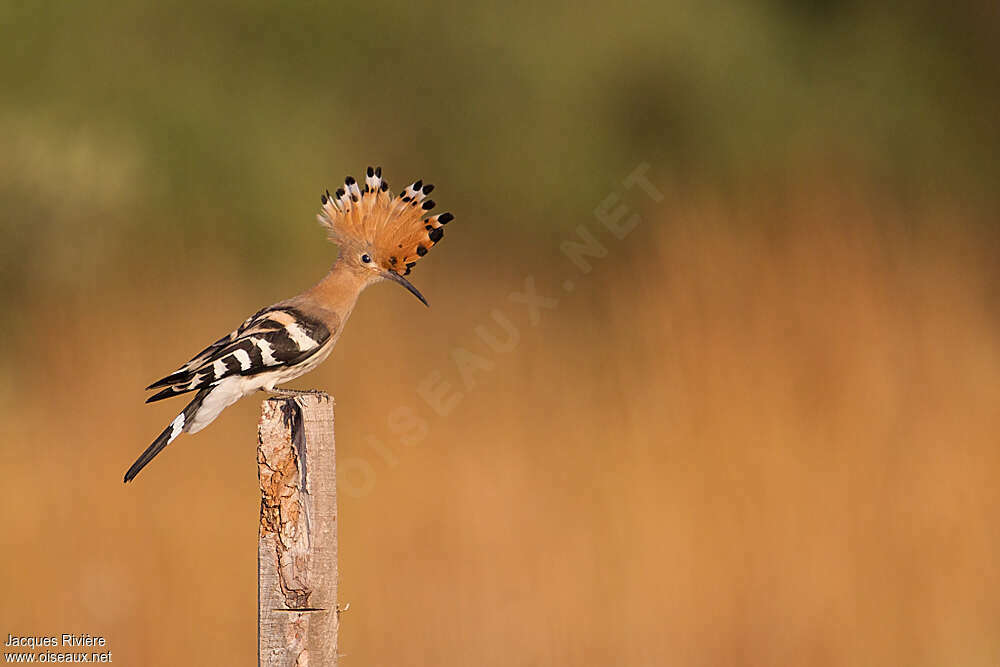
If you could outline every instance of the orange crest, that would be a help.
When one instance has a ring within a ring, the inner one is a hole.
[[[435,186],[417,181],[407,187],[397,197],[389,193],[389,184],[381,178],[381,168],[368,167],[363,188],[350,176],[345,179],[345,186],[331,195],[328,190],[322,197],[323,206],[317,220],[327,230],[329,239],[339,245],[362,244],[369,245],[374,249],[376,262],[384,268],[406,276],[415,262],[444,236],[443,226],[453,219],[451,212],[424,217],[435,205],[434,201],[426,198]]]

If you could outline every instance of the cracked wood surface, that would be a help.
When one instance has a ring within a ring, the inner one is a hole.
[[[258,644],[260,665],[335,665],[337,661],[337,514],[333,400],[327,394],[309,394],[293,398],[275,397],[263,401],[259,431],[257,456],[261,498],[258,556]]]

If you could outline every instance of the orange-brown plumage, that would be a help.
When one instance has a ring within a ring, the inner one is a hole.
[[[406,188],[397,196],[390,194],[388,184],[381,177],[381,168],[374,169],[369,166],[363,188],[350,176],[345,181],[345,186],[332,195],[328,192],[323,198],[323,207],[318,219],[327,230],[330,240],[342,246],[370,248],[375,263],[385,269],[406,276],[413,264],[444,236],[443,226],[452,220],[453,215],[446,213],[425,217],[434,206],[434,201],[427,198],[434,186],[417,181]]]
[[[333,197],[327,190],[319,218],[330,239],[340,246],[340,254],[331,269],[316,285],[298,295],[259,310],[229,334],[217,340],[177,370],[146,388],[160,390],[146,400],[157,401],[194,391],[194,398],[144,451],[126,473],[125,482],[134,478],[155,456],[182,433],[196,433],[211,423],[228,405],[258,390],[277,391],[275,387],[308,372],[324,361],[336,343],[363,289],[384,279],[398,283],[427,306],[426,298],[405,278],[411,268],[443,235],[442,226],[452,219],[451,213],[424,217],[435,204],[426,197],[434,187],[415,181],[396,197],[388,193],[388,184],[381,180],[381,169],[368,168],[363,189],[351,176]]]

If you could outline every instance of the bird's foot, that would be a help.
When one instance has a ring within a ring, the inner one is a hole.
[[[308,395],[316,395],[323,394],[323,391],[315,389],[304,390],[286,389],[280,388],[266,389],[262,388],[261,390],[274,395],[289,398],[291,398]]]

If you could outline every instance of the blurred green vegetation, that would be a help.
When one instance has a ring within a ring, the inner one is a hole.
[[[367,460],[379,478],[370,495],[340,497],[344,664],[993,665],[999,647],[1000,577],[996,523],[1000,382],[999,235],[1000,25],[995,0],[948,4],[810,0],[536,3],[56,2],[0,2],[0,307],[5,331],[0,353],[0,470],[6,482],[0,557],[0,632],[106,634],[120,664],[245,664],[254,657],[257,494],[252,444],[257,401],[240,401],[202,433],[179,440],[133,486],[121,487],[121,473],[180,406],[142,406],[142,388],[258,309],[316,281],[335,254],[315,222],[320,191],[377,163],[396,189],[418,178],[438,184],[433,198],[458,218],[413,278],[435,306],[429,312],[395,287],[366,293],[330,360],[295,386],[324,388],[337,396],[338,461]],[[568,294],[559,243],[581,223],[599,231],[593,209],[642,161],[666,199],[626,198],[644,222]],[[475,332],[493,309],[507,312],[522,336],[516,351],[493,354]],[[561,302],[536,324],[507,296],[530,275]],[[447,419],[429,412],[415,387],[436,376],[466,396]],[[386,409],[410,405],[429,417],[427,438],[415,446],[386,425]],[[458,346],[490,358],[474,390],[463,383],[451,356]]]
[[[48,286],[103,290],[123,266],[209,261],[198,250],[225,246],[248,277],[265,276],[297,254],[314,252],[316,193],[370,163],[384,164],[394,186],[419,177],[443,184],[441,201],[471,223],[464,232],[491,244],[558,227],[589,213],[596,199],[640,160],[650,161],[675,181],[726,190],[786,187],[804,165],[829,165],[903,194],[936,192],[992,202],[1000,142],[997,38],[1000,26],[993,3],[903,3],[890,7],[840,0],[747,2],[547,3],[381,3],[241,2],[4,2],[0,8],[0,141],[5,153],[0,170],[0,278],[7,287],[0,298],[17,300]]]

